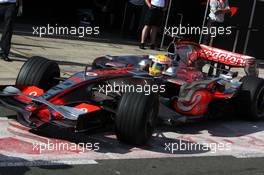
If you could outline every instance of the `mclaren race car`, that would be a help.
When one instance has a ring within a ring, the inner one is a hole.
[[[147,56],[106,56],[95,59],[90,69],[87,67],[83,70],[67,78],[60,77],[60,69],[56,62],[40,57],[34,57],[30,59],[22,66],[14,86],[0,86],[0,101],[1,105],[17,112],[17,119],[20,123],[33,129],[37,129],[48,124],[52,124],[62,127],[72,128],[77,132],[92,128],[109,120],[114,123],[116,135],[119,140],[129,144],[138,145],[145,144],[151,136],[156,125],[159,114],[166,110],[172,120],[176,116],[181,116],[188,119],[199,118],[211,114],[213,110],[221,110],[222,103],[229,105],[239,106],[240,114],[255,120],[264,117],[264,80],[257,77],[258,73],[255,58],[189,42],[176,42],[171,44],[167,55]],[[241,79],[237,79],[238,73],[230,71],[232,67],[245,68],[246,75]],[[214,107],[218,104],[218,108]]]

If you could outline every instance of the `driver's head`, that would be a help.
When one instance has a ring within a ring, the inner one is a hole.
[[[161,73],[165,71],[172,65],[172,61],[168,56],[162,55],[157,55],[152,58],[152,62],[149,68],[149,75],[153,76],[157,76],[161,74],[163,74]]]

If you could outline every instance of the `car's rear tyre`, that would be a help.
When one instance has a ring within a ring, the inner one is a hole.
[[[239,108],[239,113],[249,119],[254,120],[263,119],[264,117],[264,80],[260,78],[253,76],[246,76],[241,79],[242,84],[238,98],[237,104]]]
[[[55,78],[61,77],[60,76],[60,70],[58,64],[54,61],[41,57],[36,56],[31,58],[25,63],[24,64],[20,70],[20,71],[16,80],[16,85],[32,85],[36,86],[45,90],[47,90],[58,83],[58,82]]]
[[[116,131],[117,138],[121,141],[129,144],[136,145],[140,146],[145,144],[149,139],[151,137],[156,124],[158,114],[159,106],[159,101],[158,94],[153,93],[149,95],[145,95],[144,93],[125,93],[122,97],[119,104],[118,110],[115,121]]]

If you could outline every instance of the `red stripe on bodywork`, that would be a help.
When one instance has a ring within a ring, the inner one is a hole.
[[[45,92],[41,89],[35,86],[31,86],[24,88],[21,92],[21,93],[26,95],[33,96],[37,97],[43,95],[44,93]],[[33,101],[25,97],[21,96],[19,96],[15,97],[19,99],[27,102],[30,102]]]
[[[85,112],[89,113],[100,110],[100,107],[88,104],[84,103],[81,104],[77,106],[74,107],[81,110],[83,110]]]

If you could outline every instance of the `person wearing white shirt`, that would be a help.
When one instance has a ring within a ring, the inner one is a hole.
[[[165,7],[165,0],[151,0],[151,5],[158,7],[162,7],[161,8]]]
[[[148,10],[145,17],[145,25],[142,31],[141,42],[139,48],[141,49],[145,49],[145,43],[148,35],[150,34],[150,39],[151,39],[150,43],[150,47],[151,49],[155,49],[156,35],[157,35],[158,27],[160,27],[161,26],[163,17],[164,11],[166,11],[168,4],[168,0],[145,0],[145,2],[148,8]]]
[[[218,28],[219,27],[223,27],[224,19],[225,21],[225,16],[226,14],[231,12],[228,0],[210,0],[210,12],[208,17],[207,26],[208,30],[211,31],[211,28],[214,27]],[[213,44],[211,41],[212,35],[212,33],[209,33],[205,35],[203,39],[202,44],[208,45]],[[203,66],[208,62],[204,60],[199,60],[196,64],[196,68],[200,70],[202,70]],[[217,68],[221,69],[225,66],[223,64],[219,64],[218,63]],[[218,41],[219,37],[215,37],[214,40],[214,44]],[[211,64],[213,64],[212,62]]]
[[[217,22],[222,23],[224,22],[225,14],[230,12],[230,9],[228,0],[211,0],[210,3],[210,11],[209,18],[213,21]]]
[[[210,29],[212,27],[218,27],[222,25],[223,25],[225,19],[225,15],[228,13],[230,13],[230,9],[229,2],[228,0],[210,0],[210,11],[207,24],[208,29]],[[209,34],[204,36],[203,44],[208,45],[209,45],[211,39],[211,35]]]
[[[8,56],[10,51],[11,46],[11,42],[13,31],[13,22],[17,14],[18,15],[20,16],[22,13],[22,0],[0,0],[0,14],[2,14],[4,20],[2,21],[4,26],[1,39],[0,46],[0,58],[6,61],[11,61]]]

